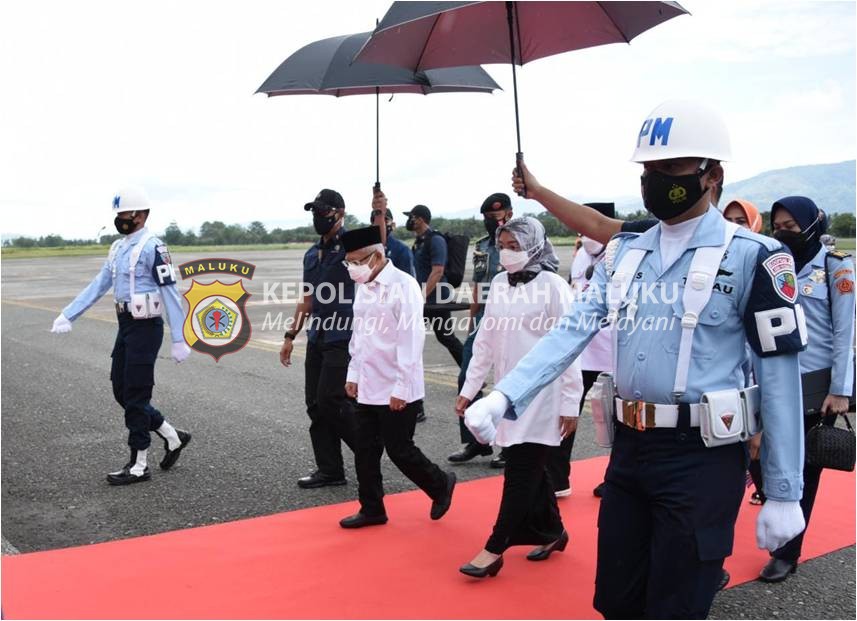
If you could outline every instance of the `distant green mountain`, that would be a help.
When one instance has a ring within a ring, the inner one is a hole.
[[[734,198],[743,198],[755,203],[761,211],[767,211],[773,202],[785,196],[800,195],[812,198],[820,208],[829,213],[849,212],[854,214],[856,197],[855,159],[838,163],[800,166],[764,172],[749,179],[725,185],[722,205]]]

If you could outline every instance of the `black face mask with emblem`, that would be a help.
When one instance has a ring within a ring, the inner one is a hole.
[[[490,240],[494,240],[498,227],[503,223],[492,217],[484,217],[484,225],[487,232]]]
[[[700,179],[708,170],[702,170],[688,175],[668,175],[655,171],[647,171],[641,176],[642,194],[645,207],[660,221],[670,220],[681,215],[690,209],[700,200],[704,193]]]
[[[337,220],[336,216],[332,214],[328,215],[322,215],[315,213],[313,215],[313,225],[316,232],[320,235],[326,235],[333,227]]]
[[[133,233],[136,229],[136,225],[133,218],[127,219],[117,216],[114,220],[114,225],[119,234],[123,235],[127,235]]]

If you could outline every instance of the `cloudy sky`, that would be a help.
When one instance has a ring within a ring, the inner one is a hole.
[[[110,202],[116,188],[127,183],[143,185],[156,203],[150,223],[160,231],[173,219],[185,230],[206,220],[291,226],[307,220],[301,206],[325,186],[341,191],[350,210],[365,219],[374,180],[374,97],[266,97],[253,92],[282,60],[311,40],[371,29],[390,2],[370,0],[297,2],[284,0],[147,2],[7,0],[0,8],[0,204],[3,235],[57,233],[67,237],[94,237],[103,225],[111,226]],[[630,44],[600,47],[535,61],[518,72],[524,149],[530,167],[543,183],[574,199],[609,199],[638,193],[638,165],[627,163],[641,122],[660,101],[671,98],[704,98],[723,113],[732,131],[734,159],[727,167],[727,181],[742,179],[772,168],[855,159],[855,3],[847,2],[685,1],[681,3],[692,12],[641,35]],[[381,178],[394,210],[425,202],[438,214],[476,208],[488,193],[507,190],[516,152],[509,66],[493,65],[487,69],[505,90],[491,95],[401,95],[382,103]]]

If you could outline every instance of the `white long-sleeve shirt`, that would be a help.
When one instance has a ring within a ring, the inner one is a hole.
[[[346,381],[358,384],[358,403],[369,405],[388,405],[392,396],[410,403],[425,398],[422,356],[425,338],[423,315],[423,299],[419,285],[413,277],[398,269],[388,259],[386,264],[371,282],[356,285],[353,308],[354,322],[349,348],[351,358]]]
[[[510,286],[506,272],[497,275],[492,281],[485,307],[485,313],[474,342],[473,355],[467,370],[466,379],[460,394],[472,400],[481,388],[489,371],[493,367],[495,383],[500,381],[570,309],[572,297],[568,284],[554,272],[541,271],[531,282]],[[560,377],[541,391],[517,420],[502,419],[497,429],[495,444],[502,447],[528,442],[554,446],[561,443],[560,416],[577,417],[582,390],[582,381],[579,362],[574,361]]]
[[[581,354],[579,358],[581,369],[587,371],[597,371],[602,372],[612,370],[612,336],[610,328],[602,328],[592,339]],[[603,257],[603,253],[595,258],[582,247],[576,254],[573,260],[570,273],[572,293],[575,299],[585,296],[585,292],[589,286],[589,280],[586,276],[586,271],[590,266],[594,266]]]

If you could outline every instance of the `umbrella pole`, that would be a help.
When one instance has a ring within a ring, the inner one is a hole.
[[[514,31],[514,21],[515,3],[507,0],[506,4],[510,46],[513,83],[513,91],[515,114],[517,144],[516,163],[517,174],[522,177],[522,172],[519,164],[523,161],[523,154],[521,146],[519,115],[518,95],[517,91],[515,42]],[[526,196],[526,184],[522,190],[521,196]],[[520,58],[520,50],[518,55]]]
[[[379,121],[380,115],[379,110],[380,88],[376,86],[376,180],[374,188],[374,192],[380,192],[380,186],[379,159],[380,158],[379,137]]]

